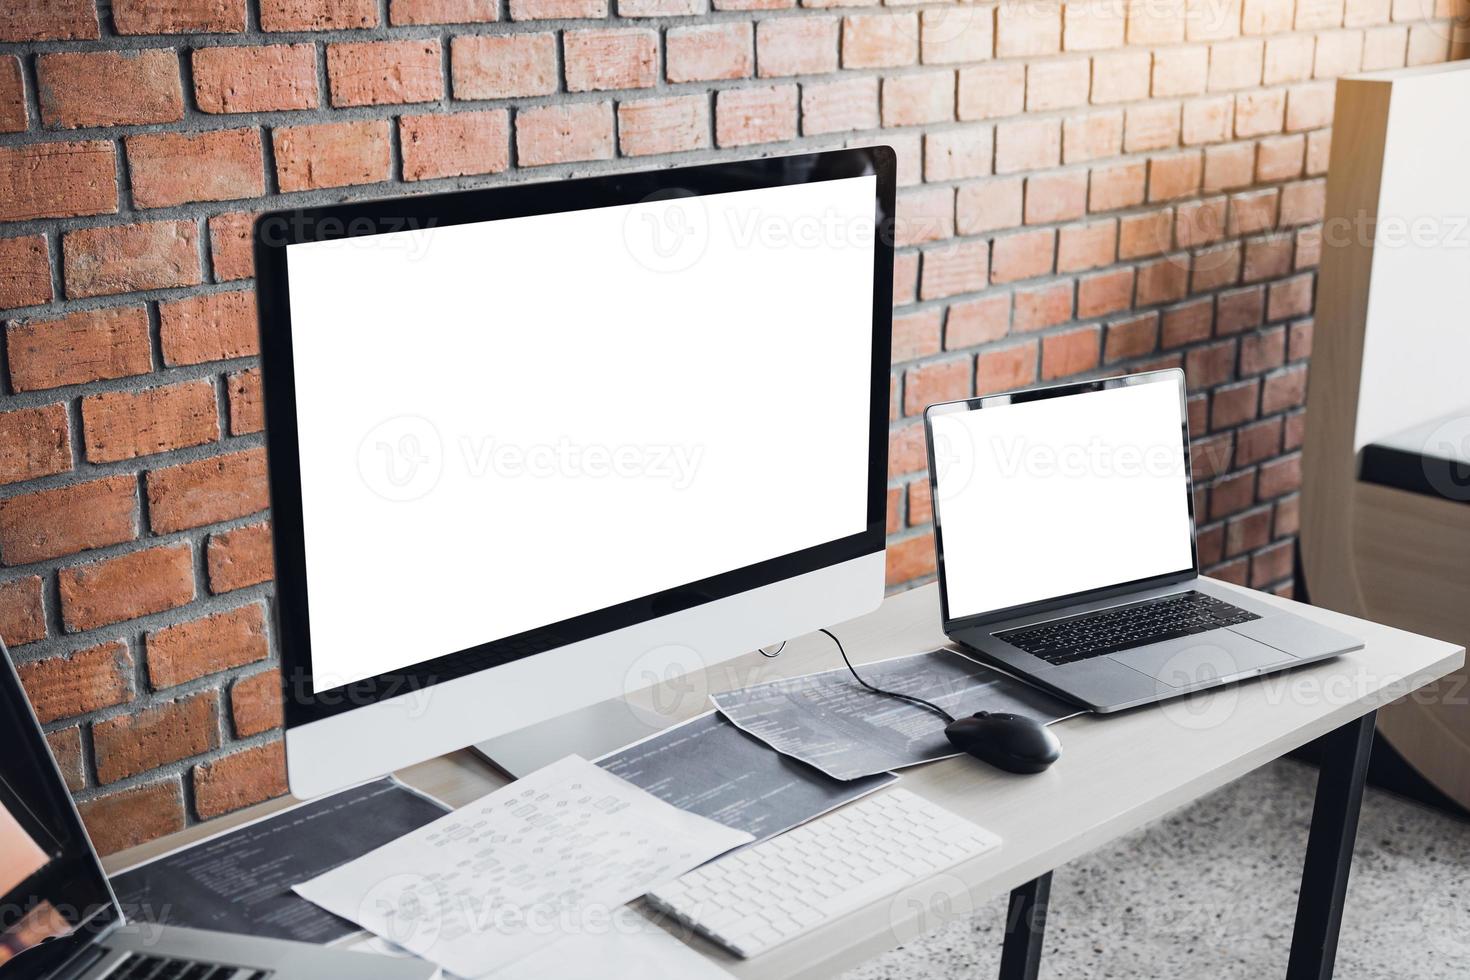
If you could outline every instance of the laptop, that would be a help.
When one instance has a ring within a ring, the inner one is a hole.
[[[1361,649],[1361,640],[1284,611],[1269,601],[1200,576],[1195,535],[1184,375],[1176,369],[1008,393],[930,405],[925,414],[943,626],[949,638],[981,659],[1095,712],[1114,712]]]
[[[0,980],[268,980],[320,980],[325,977],[350,977],[363,980],[426,980],[438,971],[421,960],[339,950],[301,943],[150,924],[126,923],[5,648],[0,642],[0,831]]]

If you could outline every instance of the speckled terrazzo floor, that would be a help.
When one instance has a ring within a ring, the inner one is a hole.
[[[1314,769],[1283,759],[1055,874],[1042,977],[1054,980],[1125,978],[1252,980],[1283,976],[1315,780]],[[1337,965],[1337,978],[1415,978],[1470,978],[1470,824],[1370,788],[1363,809]],[[968,921],[955,921],[846,975],[847,980],[903,980],[995,977],[998,967],[1005,902],[998,898]]]

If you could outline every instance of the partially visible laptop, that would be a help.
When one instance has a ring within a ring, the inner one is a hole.
[[[1199,575],[1195,536],[1184,375],[1180,370],[1166,370],[931,405],[925,414],[944,632],[983,659],[1096,712],[1117,711],[1360,649],[1361,641]]]
[[[421,960],[339,950],[307,944],[166,926],[126,924],[8,655],[0,642],[0,980],[268,980],[319,980],[338,977],[368,980],[424,980],[438,971]]]

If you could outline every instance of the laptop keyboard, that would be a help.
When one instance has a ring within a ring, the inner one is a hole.
[[[264,980],[272,971],[182,959],[133,953],[106,974],[105,980]]]
[[[1063,665],[1161,641],[1187,636],[1258,619],[1257,615],[1210,596],[1192,591],[993,634],[1052,665]]]

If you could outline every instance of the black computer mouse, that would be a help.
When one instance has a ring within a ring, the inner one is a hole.
[[[1051,766],[1061,756],[1061,744],[1049,728],[1033,718],[1010,713],[981,711],[971,716],[958,719],[946,726],[945,733],[949,740],[957,749],[1005,771],[1023,774],[1039,773]]]

